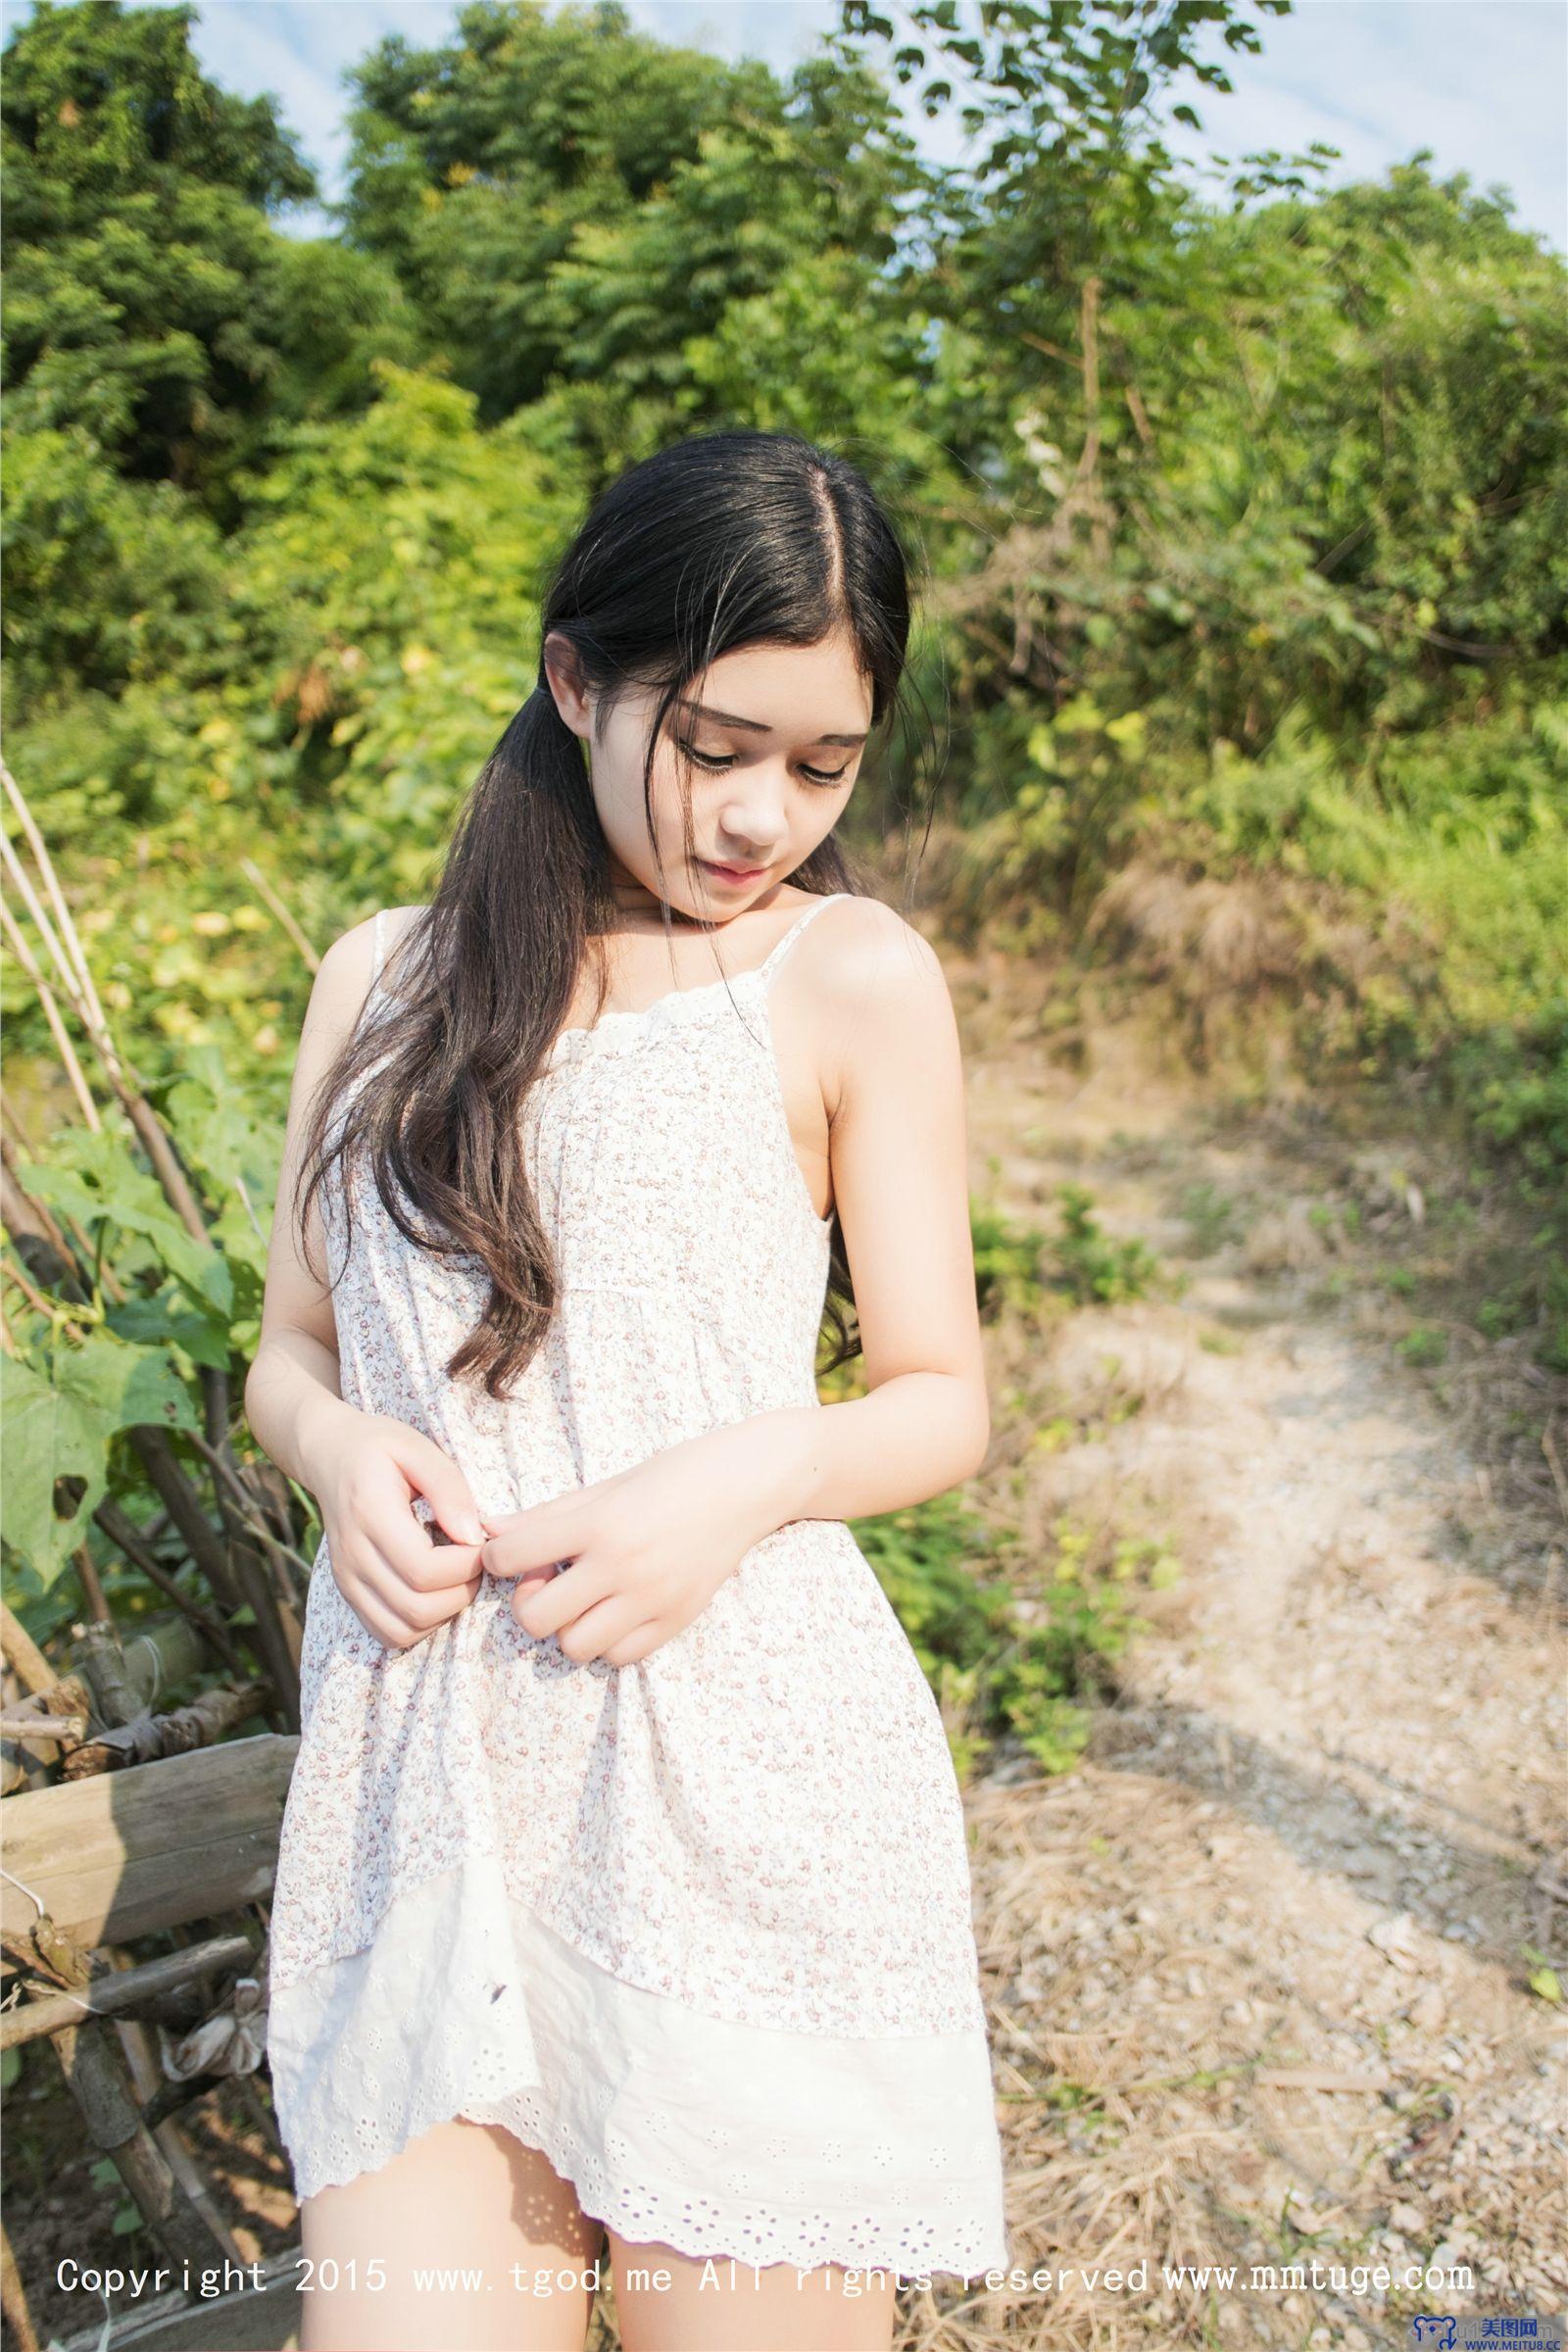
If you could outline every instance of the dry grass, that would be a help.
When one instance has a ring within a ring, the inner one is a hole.
[[[1531,1362],[1529,1336],[1490,1343],[1463,1316],[1461,1298],[1509,1228],[1500,1200],[1440,1249],[1430,1226],[1464,1154],[1432,1126],[1399,1127],[1394,1102],[1252,1098],[1245,1118],[1213,1120],[1155,1047],[1145,1056],[1083,1010],[1070,1056],[1054,1054],[1038,980],[982,953],[949,964],[971,1039],[972,1146],[986,1194],[1024,1217],[1063,1171],[1090,1183],[1111,1232],[1147,1231],[1183,1186],[1229,1187],[1241,1206],[1186,1299],[1082,1311],[1049,1327],[992,1332],[993,1395],[1009,1398],[984,1485],[1030,1548],[1065,1509],[1090,1530],[1162,1523],[1191,1573],[1163,1594],[1077,1770],[1052,1781],[1016,1757],[969,1788],[976,1913],[1007,2167],[1012,2262],[1067,2274],[1049,2289],[911,2297],[898,2344],[911,2347],[1374,2347],[1394,2340],[1429,2297],[1336,2288],[1356,2265],[1468,2262],[1474,2284],[1448,2298],[1463,2310],[1553,2311],[1567,2303],[1562,2013],[1528,1989],[1529,1949],[1563,1955],[1568,1871],[1562,1837],[1563,1386]],[[1286,955],[1263,910],[1176,890],[1128,899],[1121,907],[1223,993]],[[1448,1283],[1447,1358],[1430,1374],[1396,1351],[1413,1310],[1381,1280],[1392,1263]],[[1321,2289],[1168,2288],[1163,2266],[1312,2262],[1332,2279]],[[1149,2289],[1115,2294],[1081,2274],[1144,2258]],[[1060,1415],[1077,1433],[1059,1451],[1036,1448],[1033,1429]],[[1137,1034],[1158,1041],[1159,1004],[1139,1005]]]

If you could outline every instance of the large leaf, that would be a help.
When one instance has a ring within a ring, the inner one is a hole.
[[[27,1361],[0,1356],[0,1414],[6,1436],[0,1457],[0,1513],[6,1544],[29,1564],[47,1590],[56,1581],[107,1490],[110,1442],[122,1430],[149,1423],[172,1429],[201,1429],[190,1396],[166,1358],[98,1329],[81,1343],[59,1349],[53,1382]],[[81,1490],[73,1502],[68,1489],[58,1494],[69,1515],[57,1512],[57,1487],[60,1480],[81,1481]]]
[[[209,1242],[192,1236],[170,1205],[158,1181],[135,1160],[123,1135],[70,1127],[55,1137],[50,1161],[23,1161],[19,1171],[27,1190],[54,1208],[62,1218],[74,1218],[96,1242],[105,1225],[145,1241],[152,1255],[199,1303],[227,1319],[233,1304],[232,1276],[223,1254]],[[106,1235],[103,1246],[108,1254],[112,1244]]]

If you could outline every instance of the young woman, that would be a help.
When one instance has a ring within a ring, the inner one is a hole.
[[[264,1449],[318,1498],[324,1532],[306,1613],[302,1727],[271,1908],[270,2053],[278,2115],[302,2202],[306,2346],[487,2345],[579,2352],[606,2238],[624,2352],[870,2352],[889,2343],[897,2279],[1004,2266],[1003,2188],[959,1794],[935,1699],[847,1520],[933,1497],[978,1468],[990,1433],[968,1226],[961,1058],[942,967],[917,931],[855,887],[832,832],[900,689],[910,613],[898,537],[858,470],[794,435],[733,432],[686,441],[629,469],[602,496],[557,568],[543,608],[541,678],[481,771],[429,907],[384,909],[322,958],[301,1043],[248,1418]],[[844,1360],[850,1276],[868,1394],[824,1407],[813,1372],[826,1303]]]

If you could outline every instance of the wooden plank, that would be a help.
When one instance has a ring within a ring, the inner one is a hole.
[[[27,1932],[38,1914],[24,1887],[37,1893],[53,1921],[86,1946],[129,1940],[159,1928],[186,1924],[266,1896],[272,1886],[282,1815],[299,1741],[293,1735],[266,1734],[7,1798],[0,1819],[7,1878],[0,1880],[0,1917],[9,1931]]]

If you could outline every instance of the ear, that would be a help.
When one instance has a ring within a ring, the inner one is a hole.
[[[591,732],[591,695],[576,649],[564,631],[552,630],[546,637],[542,651],[548,685],[564,722],[578,736],[587,739]]]

